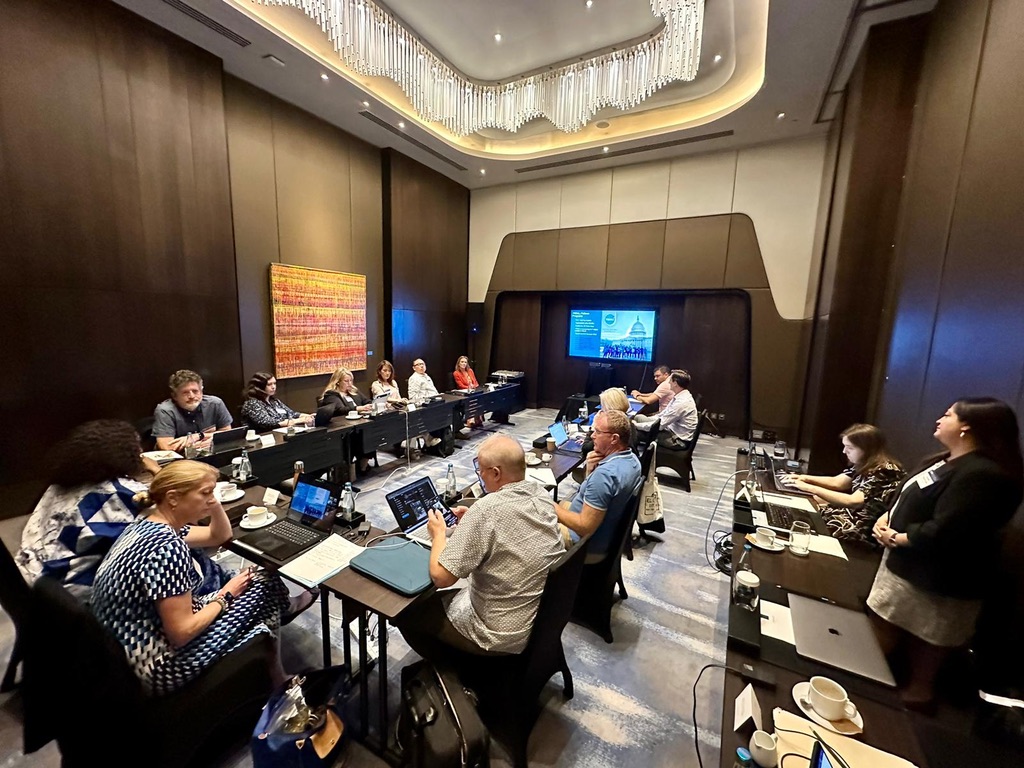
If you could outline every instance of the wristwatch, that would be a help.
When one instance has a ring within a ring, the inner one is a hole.
[[[226,603],[226,607],[230,608],[234,601],[235,597],[229,590],[225,590],[222,596]]]

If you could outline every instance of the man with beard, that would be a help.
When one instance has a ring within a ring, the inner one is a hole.
[[[154,411],[153,435],[159,450],[181,450],[187,445],[194,445],[199,448],[206,447],[210,440],[209,433],[230,428],[233,420],[223,401],[217,397],[203,394],[203,381],[199,373],[182,368],[170,376],[169,383],[171,397],[157,405]]]

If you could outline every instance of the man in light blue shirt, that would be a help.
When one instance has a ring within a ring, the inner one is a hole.
[[[595,448],[587,457],[589,474],[570,504],[555,505],[558,521],[578,537],[592,535],[588,549],[587,562],[601,561],[613,546],[612,536],[641,477],[640,459],[630,450],[630,421],[625,414],[617,411],[603,410],[596,416],[591,434]]]

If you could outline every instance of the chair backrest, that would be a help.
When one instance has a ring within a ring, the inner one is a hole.
[[[700,414],[699,409],[697,423],[693,436],[690,449],[691,455],[694,447],[695,448],[701,434],[704,421]]]
[[[585,537],[573,545],[549,570],[529,641],[524,653],[528,661],[528,675],[534,670],[541,674],[548,668],[547,655],[550,649],[561,649],[560,640],[562,632],[569,620],[582,573],[590,537]],[[549,671],[541,684],[551,675]]]
[[[650,422],[647,429],[637,429],[636,447],[639,455],[642,455],[647,446],[651,445],[656,440],[660,427],[660,418]]]
[[[17,631],[21,631],[22,624],[27,613],[30,597],[30,588],[24,578],[13,557],[4,545],[0,542],[0,588],[0,605],[11,618]]]
[[[144,451],[152,451],[155,447],[155,439],[152,432],[155,421],[154,416],[149,416],[135,421],[134,426],[140,437],[140,444]]]
[[[640,455],[641,477],[646,478],[650,475],[650,468],[653,462],[657,452],[657,443],[652,442],[647,445],[645,449]]]

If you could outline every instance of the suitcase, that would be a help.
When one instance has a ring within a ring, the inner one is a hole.
[[[411,768],[489,768],[490,737],[477,712],[475,699],[452,672],[439,670],[425,659],[402,669],[402,703],[399,721],[398,736],[402,751],[402,765]]]

